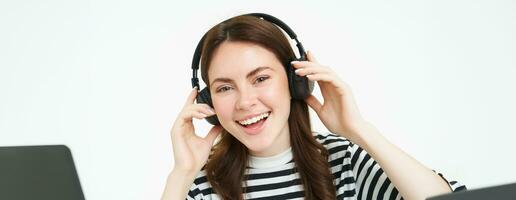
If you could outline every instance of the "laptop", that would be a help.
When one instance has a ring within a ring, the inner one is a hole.
[[[66,145],[49,145],[47,146],[20,146],[0,147],[0,199],[17,200],[84,200],[85,198],[83,194],[74,163],[70,150]]]
[[[508,184],[502,185],[483,188],[471,190],[457,192],[438,196],[427,199],[430,200],[488,200],[492,199],[501,200],[516,200],[516,183],[511,183],[513,184]]]

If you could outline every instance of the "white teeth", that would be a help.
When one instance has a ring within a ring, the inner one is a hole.
[[[264,113],[258,116],[248,119],[240,121],[237,121],[241,124],[244,125],[248,125],[254,123],[255,123],[260,120],[264,118],[269,116],[269,115],[268,111],[267,113]]]

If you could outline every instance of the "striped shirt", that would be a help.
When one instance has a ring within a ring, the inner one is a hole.
[[[337,199],[351,199],[368,200],[375,199],[396,200],[403,199],[399,193],[379,165],[367,152],[357,145],[342,137],[331,133],[314,133],[316,140],[322,144],[328,151],[329,155],[328,160],[334,179]],[[250,156],[249,165],[246,170],[246,185],[244,197],[246,199],[258,200],[265,199],[303,199],[304,195],[300,179],[299,174],[293,170],[295,168],[295,164],[292,158],[292,152],[290,148],[287,151],[271,157],[256,157]],[[201,169],[190,189],[186,199],[205,200],[218,200],[220,198],[213,190],[210,184],[207,180],[205,171]],[[436,173],[445,180],[453,191],[466,190],[465,186],[455,181],[449,181],[444,178],[442,174]]]

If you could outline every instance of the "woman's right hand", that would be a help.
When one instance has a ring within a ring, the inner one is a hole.
[[[192,174],[197,174],[202,168],[206,162],[210,153],[215,140],[222,130],[221,125],[213,126],[205,138],[200,137],[195,134],[195,130],[192,121],[194,117],[198,119],[203,119],[206,117],[214,115],[215,113],[209,105],[205,104],[198,104],[194,103],[197,93],[197,88],[193,88],[183,108],[176,119],[171,130],[171,136],[175,163],[174,170],[178,170],[184,172]]]

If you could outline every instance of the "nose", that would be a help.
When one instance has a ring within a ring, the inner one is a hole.
[[[239,91],[239,96],[236,105],[236,109],[241,110],[252,110],[253,107],[256,106],[257,102],[257,93],[252,88],[246,87],[248,88],[242,88],[240,92]]]

